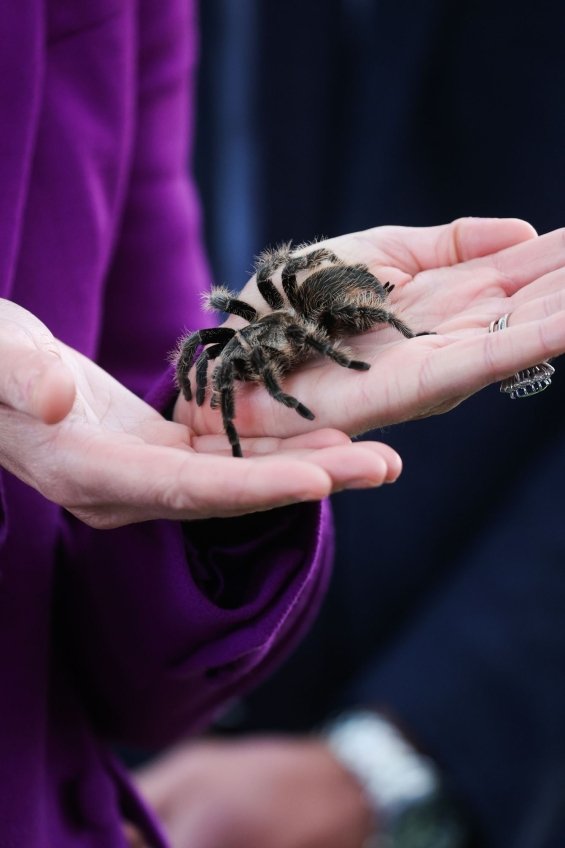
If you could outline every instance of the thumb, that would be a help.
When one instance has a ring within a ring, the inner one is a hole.
[[[444,250],[459,261],[465,261],[495,253],[519,243],[536,238],[537,234],[535,229],[527,222],[521,219],[513,218],[477,218],[469,217],[456,220],[446,227],[446,237],[443,244]]]
[[[13,341],[2,338],[0,342],[0,403],[38,419],[47,424],[54,424],[63,419],[72,408],[76,391],[73,375],[55,352],[33,349],[19,341]]]
[[[406,227],[401,230],[402,241],[412,254],[421,270],[455,265],[468,260],[486,256],[525,241],[536,238],[536,231],[531,225],[521,219],[507,218],[484,218],[464,217],[444,225],[429,227]],[[396,231],[401,228],[391,228]]]

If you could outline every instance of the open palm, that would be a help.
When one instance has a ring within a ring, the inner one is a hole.
[[[91,526],[103,529],[155,518],[182,520],[243,514],[307,500],[318,500],[343,487],[378,485],[396,479],[402,466],[397,454],[385,445],[353,445],[341,432],[326,429],[288,439],[265,437],[245,442],[246,459],[238,462],[227,453],[224,437],[195,434],[191,428],[168,420],[86,357],[58,341],[37,318],[14,303],[0,299],[0,465]]]
[[[378,426],[446,410],[485,385],[565,350],[565,239],[562,231],[538,238],[524,222],[465,220],[443,227],[427,229],[384,227],[330,241],[331,248],[346,261],[365,262],[379,279],[395,284],[390,305],[414,330],[436,333],[407,340],[385,326],[350,340],[355,356],[371,363],[370,370],[358,374],[316,357],[287,378],[285,388],[308,405],[317,417],[310,423],[271,399],[262,387],[244,384],[237,395],[236,423],[243,438],[244,459],[232,459],[217,410],[178,399],[173,421],[168,421],[87,358],[57,341],[39,320],[16,304],[0,300],[0,464],[50,499],[97,528],[156,518],[186,519],[243,514],[299,501],[320,499],[341,488],[377,485],[397,479],[401,460],[388,446],[376,443],[351,444],[347,436]],[[511,313],[510,329],[489,335],[489,322],[507,312]],[[253,280],[242,295],[259,308],[265,308]]]
[[[430,331],[434,333],[407,340],[386,324],[347,340],[356,358],[372,364],[366,373],[343,369],[326,358],[314,357],[285,379],[284,390],[297,397],[317,415],[311,423],[271,399],[262,387],[244,383],[236,395],[236,424],[241,435],[293,435],[317,427],[335,427],[353,435],[384,425],[446,411],[486,385],[565,350],[565,239],[563,230],[538,238],[527,224],[514,220],[461,219],[448,226],[428,228],[381,227],[324,242],[345,262],[364,262],[375,276],[394,285],[389,306],[416,332]],[[181,400],[177,406],[179,420],[190,420],[198,432],[220,431],[219,415],[206,405],[200,409]],[[504,333],[488,334],[490,321],[511,312],[511,326]],[[264,312],[265,308],[252,279],[240,296]]]

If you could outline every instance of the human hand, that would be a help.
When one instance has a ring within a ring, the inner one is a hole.
[[[315,422],[309,422],[270,398],[267,392],[248,382],[237,389],[235,424],[242,435],[260,434],[293,435],[315,426],[333,426],[352,435],[401,421],[447,411],[484,386],[565,351],[565,240],[563,230],[539,238],[527,223],[516,220],[462,219],[446,226],[427,228],[381,227],[323,242],[344,261],[365,263],[376,277],[396,285],[390,297],[390,308],[416,332],[432,331],[436,334],[407,339],[386,325],[347,340],[355,358],[372,364],[368,372],[353,372],[317,356],[284,379],[284,388],[316,413]],[[221,430],[221,420],[208,403],[199,409],[180,398],[177,403],[176,420],[191,419],[193,427]],[[266,308],[252,279],[240,296],[262,312]],[[510,327],[502,333],[488,334],[490,321],[510,312]],[[231,318],[229,323],[241,326],[241,319]]]
[[[205,434],[195,435],[190,427],[168,421],[87,358],[58,341],[36,317],[12,302],[0,301],[0,465],[91,526],[103,529],[155,518],[186,519],[234,515],[273,508],[297,501],[321,499],[340,488],[375,485],[395,480],[402,466],[396,453],[385,445],[355,446],[338,431],[320,430],[294,439],[258,438],[245,442],[246,461],[232,459],[223,438]]]
[[[201,742],[183,745],[140,771],[136,778],[140,790],[163,824],[173,848],[323,848],[358,848],[372,831],[373,815],[356,780],[336,761],[323,742],[308,738],[259,737],[237,742]]]

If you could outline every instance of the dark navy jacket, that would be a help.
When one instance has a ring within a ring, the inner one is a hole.
[[[295,657],[248,702],[240,729],[309,729],[343,706],[364,703],[385,706],[442,767],[481,832],[481,845],[492,848],[561,848],[565,843],[565,502],[565,369],[558,362],[553,387],[540,397],[512,402],[493,386],[448,415],[372,434],[395,446],[404,458],[405,470],[398,484],[372,492],[345,492],[334,499],[338,541],[335,577],[322,615]],[[290,0],[256,5],[248,24],[257,35],[255,52],[238,57],[260,69],[251,84],[232,78],[231,113],[206,110],[203,137],[216,130],[216,156],[201,173],[212,214],[209,235],[214,257],[225,257],[226,233],[213,227],[220,189],[229,194],[229,183],[214,187],[213,166],[226,166],[235,136],[248,163],[255,162],[253,190],[247,199],[247,233],[237,233],[242,217],[230,227],[232,242],[255,248],[289,238],[300,240],[388,223],[430,225],[467,215],[524,216],[542,232],[565,224],[565,5],[561,2],[406,0]],[[203,89],[219,85],[208,73],[207,45],[212,53],[221,29],[214,15],[222,4],[205,5]],[[248,85],[243,136],[217,131],[236,127],[237,98]]]

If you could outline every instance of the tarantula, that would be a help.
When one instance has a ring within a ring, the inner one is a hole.
[[[314,354],[324,355],[343,367],[361,371],[369,369],[369,363],[352,359],[336,340],[340,337],[366,331],[378,323],[388,323],[409,339],[416,334],[385,305],[394,286],[388,282],[383,284],[362,264],[347,265],[327,248],[319,247],[306,254],[294,255],[289,244],[262,253],[255,262],[256,284],[270,311],[260,316],[256,309],[224,287],[214,287],[206,298],[208,309],[240,316],[249,323],[240,330],[224,327],[201,329],[186,336],[180,341],[176,361],[176,378],[185,398],[191,400],[192,392],[189,372],[196,358],[196,402],[200,407],[205,401],[209,361],[222,357],[213,372],[211,402],[213,408],[220,407],[224,427],[234,456],[243,456],[235,424],[234,384],[235,380],[262,382],[271,396],[310,421],[315,415],[296,398],[284,392],[279,382],[281,377]],[[284,296],[279,291],[271,278],[280,267]],[[299,272],[312,272],[299,284],[296,277]],[[197,359],[196,354],[199,346],[205,346]]]

